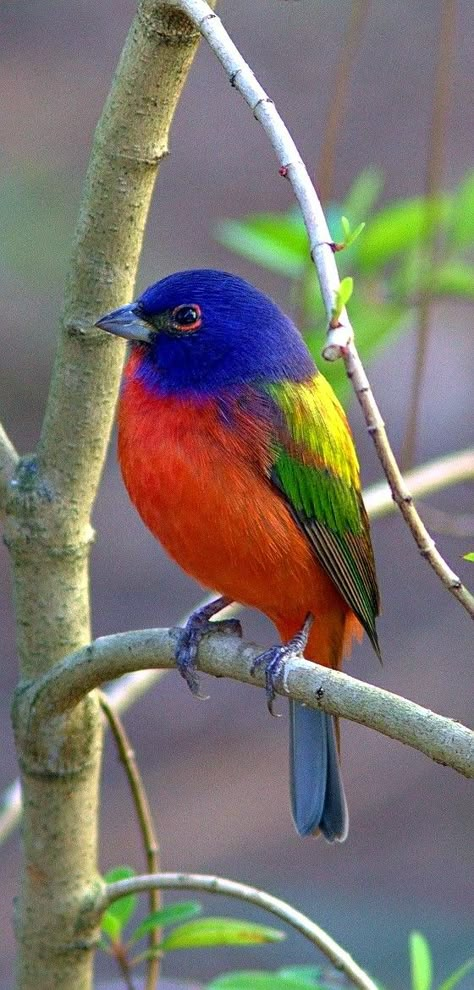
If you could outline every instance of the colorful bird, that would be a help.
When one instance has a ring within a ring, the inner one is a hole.
[[[274,681],[286,657],[299,652],[322,665],[339,669],[353,642],[366,631],[375,650],[380,655],[375,623],[379,601],[367,515],[361,498],[358,461],[347,419],[329,384],[317,369],[297,328],[272,300],[240,278],[214,269],[176,273],[152,285],[133,303],[102,317],[96,326],[133,341],[119,405],[119,459],[126,488],[144,522],[174,560],[205,587],[219,591],[222,597],[194,614],[182,632],[176,662],[194,693],[199,693],[195,664],[198,644],[212,616],[232,601],[256,608],[271,618],[283,644],[267,651],[255,663],[266,668],[267,698],[271,710]],[[290,701],[290,766],[292,812],[297,831],[303,836],[321,831],[330,842],[347,836],[348,814],[339,765],[339,735],[331,716]]]

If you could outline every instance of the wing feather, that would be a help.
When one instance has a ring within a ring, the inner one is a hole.
[[[380,607],[368,518],[360,493],[359,467],[348,423],[341,407],[325,379],[319,374],[305,383],[284,382],[267,386],[266,391],[273,401],[273,453],[270,479],[284,499],[295,520],[309,541],[319,562],[366,631],[378,656],[380,652],[375,623]]]

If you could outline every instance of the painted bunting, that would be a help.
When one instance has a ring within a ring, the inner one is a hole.
[[[204,586],[219,591],[222,597],[194,614],[183,631],[177,651],[177,665],[194,693],[199,693],[195,664],[198,644],[212,617],[233,600],[260,610],[276,625],[282,644],[263,653],[254,666],[265,666],[268,702],[271,711],[274,681],[287,657],[298,652],[323,665],[339,669],[354,640],[366,633],[380,656],[375,622],[379,601],[368,519],[361,497],[358,461],[347,419],[329,384],[318,370],[297,328],[266,295],[234,275],[210,269],[176,273],[152,285],[135,301],[99,319],[97,326],[132,341],[119,407],[119,459],[127,491],[146,525],[180,566]],[[303,836],[321,831],[330,842],[347,836],[348,816],[339,763],[339,734],[331,716],[290,701],[290,767],[292,812],[297,831]]]

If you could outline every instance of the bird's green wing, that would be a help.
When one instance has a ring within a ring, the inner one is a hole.
[[[376,651],[380,655],[375,619],[379,611],[379,599],[368,518],[360,493],[359,466],[349,426],[343,410],[323,375],[318,373],[311,380],[301,383],[288,381],[267,384],[264,389],[273,402],[273,438],[271,479],[284,498],[292,514],[314,549],[316,558],[365,629]]]

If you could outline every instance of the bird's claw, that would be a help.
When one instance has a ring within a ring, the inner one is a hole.
[[[242,637],[242,630],[241,623],[236,619],[229,619],[216,622],[211,622],[197,611],[188,621],[185,626],[180,630],[176,650],[176,662],[179,673],[185,680],[192,694],[199,700],[208,700],[209,696],[200,693],[200,681],[196,666],[197,654],[201,640],[210,633],[217,633]]]
[[[264,667],[265,673],[265,686],[267,707],[271,715],[275,717],[282,717],[273,711],[273,704],[276,694],[276,684],[282,673],[285,661],[288,658],[289,652],[286,646],[276,646],[267,650],[256,658],[252,665],[250,673],[253,677],[258,669]]]
[[[303,658],[303,652],[307,644],[310,630],[313,622],[313,617],[309,612],[302,628],[288,643],[270,648],[258,656],[253,663],[250,672],[252,676],[263,666],[265,670],[265,683],[267,707],[271,715],[275,717],[281,717],[272,710],[275,698],[279,679],[284,679],[284,667],[287,660]]]

